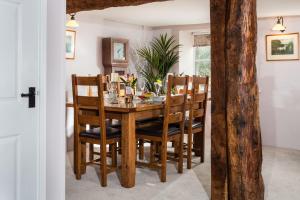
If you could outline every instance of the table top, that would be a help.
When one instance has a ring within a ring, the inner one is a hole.
[[[158,109],[162,109],[164,103],[162,102],[143,102],[139,101],[141,102],[125,103],[121,103],[115,104],[105,103],[105,111],[123,112],[136,112],[149,110]]]
[[[134,101],[131,103],[120,102],[115,104],[110,103],[106,101],[104,107],[105,107],[105,111],[116,112],[135,112],[151,110],[158,109],[162,109],[164,105],[163,104],[165,103],[161,102],[150,102]],[[73,107],[73,103],[72,102],[68,102],[66,105],[66,107]],[[87,109],[91,109],[92,110],[96,108],[91,107],[84,107]]]
[[[164,107],[164,101],[147,101],[135,100],[131,103],[126,103],[123,101],[118,101],[118,103],[109,103],[109,101],[107,100],[105,100],[105,105],[104,103],[105,111],[110,112],[126,113],[133,112],[139,112],[143,111],[154,110],[163,109]],[[66,105],[67,108],[71,108],[74,106],[73,103],[74,102],[67,102]],[[89,107],[86,106],[83,108],[91,110],[95,110],[97,108]],[[190,97],[188,97],[187,106],[189,106],[191,102],[190,99],[191,101]]]

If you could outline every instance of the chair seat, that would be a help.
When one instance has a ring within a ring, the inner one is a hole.
[[[163,132],[163,125],[161,124],[159,125],[150,126],[146,127],[143,127],[136,129],[136,133],[139,135],[146,135],[150,136],[161,137]],[[178,126],[170,125],[168,130],[168,134],[169,136],[179,134],[180,132],[180,128]]]
[[[100,131],[101,131],[100,128],[93,128],[95,129],[91,129],[87,131],[83,131],[80,133],[80,137],[86,137],[94,139],[100,139],[101,136]],[[121,137],[121,131],[118,129],[110,127],[107,127],[106,130],[107,139],[112,139]]]
[[[141,125],[149,123],[161,123],[163,122],[162,118],[150,118],[148,119],[136,120],[136,125]],[[116,123],[111,125],[112,128],[121,128],[121,123],[119,122]]]
[[[119,129],[121,129],[121,124],[120,120],[116,120],[106,119],[106,126],[109,127]]]
[[[192,124],[192,129],[199,128],[203,128],[203,124],[204,123],[200,122],[193,121]],[[185,129],[188,129],[189,125],[189,121],[186,121],[185,124]]]
[[[141,124],[152,123],[163,123],[163,119],[161,118],[147,118],[149,119],[136,120],[136,124],[141,125]]]
[[[121,124],[119,121],[118,122],[111,124],[110,127],[113,128],[120,129],[122,125]]]

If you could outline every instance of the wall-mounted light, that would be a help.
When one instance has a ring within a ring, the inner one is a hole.
[[[70,14],[71,18],[70,19],[66,24],[66,26],[71,28],[75,28],[79,27],[79,25],[77,21],[76,22],[75,17],[76,13],[74,13]]]
[[[275,31],[279,31],[283,32],[287,29],[286,28],[283,23],[283,17],[277,17],[277,21],[275,25],[273,26],[272,30]]]

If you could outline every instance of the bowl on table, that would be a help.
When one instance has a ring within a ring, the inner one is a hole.
[[[154,96],[153,99],[154,102],[161,102],[165,101],[165,98],[167,97],[163,96]]]
[[[151,99],[154,95],[153,93],[146,93],[142,95],[139,95],[138,98],[139,98],[143,101]]]

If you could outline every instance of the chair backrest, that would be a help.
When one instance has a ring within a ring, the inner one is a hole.
[[[92,127],[97,127],[101,128],[101,140],[106,141],[106,126],[105,122],[104,101],[103,95],[104,87],[104,83],[103,83],[105,79],[102,75],[86,77],[79,77],[75,75],[72,75],[73,100],[74,106],[74,129],[75,137],[78,137],[80,132],[86,130],[86,125],[90,125]],[[78,86],[89,86],[96,87],[98,95],[96,96],[82,96],[78,94]]]
[[[206,110],[208,93],[209,77],[207,77],[193,76],[192,83],[191,98],[191,102],[189,110],[189,128],[193,127],[192,126],[192,122],[195,121],[200,122],[203,124],[203,128],[205,126],[205,122]]]
[[[166,99],[165,104],[164,117],[163,136],[167,137],[167,135],[169,124],[179,124],[183,132],[184,128],[185,114],[185,109],[187,101],[188,78],[188,76],[180,77],[169,75],[168,78]],[[181,92],[180,94],[172,95],[172,90],[177,87],[181,87]]]

